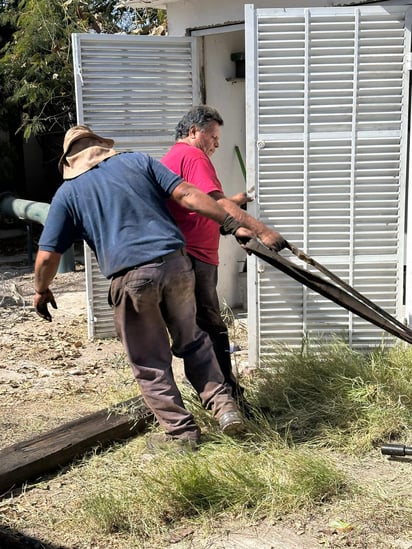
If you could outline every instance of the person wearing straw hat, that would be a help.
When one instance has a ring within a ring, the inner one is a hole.
[[[169,198],[212,219],[222,227],[222,231],[245,241],[255,234],[237,222],[213,199],[148,155],[140,152],[118,152],[113,148],[114,141],[96,134],[88,126],[78,125],[67,131],[59,164],[64,180],[52,200],[47,219],[40,238],[35,264],[35,284],[34,307],[38,315],[48,321],[52,320],[48,306],[57,307],[50,285],[57,271],[61,255],[77,240],[84,239],[94,252],[103,275],[111,281],[109,301],[113,308],[116,330],[124,346],[144,399],[165,431],[165,442],[179,443],[195,448],[199,442],[200,432],[192,414],[186,409],[172,372],[172,354],[183,359],[186,376],[198,394],[204,407],[211,410],[223,432],[231,435],[245,430],[243,419],[233,398],[226,389],[209,336],[197,326],[193,268],[184,248],[184,238],[165,204]]]

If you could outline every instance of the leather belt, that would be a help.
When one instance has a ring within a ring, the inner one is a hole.
[[[139,264],[124,269],[113,274],[111,278],[114,279],[124,275],[130,271],[141,267],[145,265],[151,264],[162,263],[166,262],[176,257],[181,256],[185,256],[186,252],[184,248],[179,249],[164,255]]]

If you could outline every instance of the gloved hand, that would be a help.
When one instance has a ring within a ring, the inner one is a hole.
[[[268,228],[258,236],[262,243],[269,248],[277,252],[278,252],[287,247],[287,242],[280,233],[274,230]]]
[[[34,308],[37,314],[42,318],[50,322],[52,321],[52,317],[48,309],[48,302],[55,309],[57,309],[57,305],[54,298],[53,294],[49,288],[43,292],[36,291],[33,302]]]
[[[235,237],[239,244],[243,247],[243,245],[247,243],[251,238],[255,238],[256,236],[254,232],[248,229],[243,227],[240,227],[236,230]]]
[[[240,224],[235,218],[228,214],[225,219],[223,223],[220,227],[220,234],[225,236],[230,234],[235,235],[238,230],[241,226],[241,222]]]

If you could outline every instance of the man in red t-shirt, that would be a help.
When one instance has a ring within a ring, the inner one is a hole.
[[[286,245],[282,236],[242,210],[239,206],[248,201],[246,193],[242,192],[230,198],[225,197],[222,187],[210,158],[219,145],[220,129],[223,124],[223,120],[217,110],[206,105],[194,107],[181,119],[176,128],[176,142],[161,160],[164,165],[212,197],[232,216],[246,227],[252,230],[265,245],[278,251]],[[217,293],[217,267],[219,262],[218,253],[220,233],[218,224],[192,211],[190,212],[169,200],[169,208],[186,239],[186,250],[192,262],[196,281],[195,289],[197,312],[197,322],[200,328],[208,333],[212,341],[218,361],[226,382],[235,398],[242,401],[243,390],[232,371],[228,331],[220,313],[220,308]]]

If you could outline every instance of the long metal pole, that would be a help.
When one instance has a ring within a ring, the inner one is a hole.
[[[50,206],[48,203],[45,203],[19,199],[10,194],[6,193],[0,196],[0,213],[10,217],[15,217],[19,219],[33,221],[44,225],[47,217]],[[58,272],[62,273],[74,271],[75,264],[73,246],[62,255],[59,265]]]

